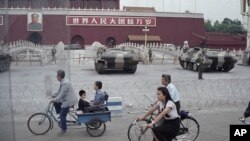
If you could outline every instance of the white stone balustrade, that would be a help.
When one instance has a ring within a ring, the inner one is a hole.
[[[13,60],[14,60],[18,59],[18,56],[20,56],[18,62],[19,61],[35,61],[39,60],[41,63],[41,65],[45,64],[52,60],[51,49],[54,47],[52,46],[47,46],[35,44],[29,41],[24,40],[20,40],[18,41],[14,41],[9,43],[9,54],[11,55]],[[64,44],[61,42],[59,44],[55,46],[56,51],[57,49],[56,57],[63,53],[64,48]]]

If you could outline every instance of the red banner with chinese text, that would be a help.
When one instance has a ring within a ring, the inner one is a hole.
[[[142,26],[155,27],[156,25],[156,18],[154,17],[119,17],[101,16],[66,16],[66,25],[73,26]]]

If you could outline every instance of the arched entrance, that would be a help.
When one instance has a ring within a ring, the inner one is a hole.
[[[84,41],[83,37],[79,35],[76,35],[72,37],[71,40],[71,44],[78,44],[82,47],[80,48],[84,48],[82,49],[86,48],[84,46]]]
[[[41,44],[42,42],[42,37],[38,32],[34,32],[32,33],[28,36],[27,40],[33,42],[35,44]]]
[[[108,37],[106,40],[105,45],[108,47],[112,47],[116,45],[116,39],[113,37]]]

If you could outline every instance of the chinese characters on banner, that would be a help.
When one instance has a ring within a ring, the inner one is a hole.
[[[66,25],[75,26],[142,26],[155,27],[156,25],[156,18],[154,17],[118,17],[92,16],[66,16]]]

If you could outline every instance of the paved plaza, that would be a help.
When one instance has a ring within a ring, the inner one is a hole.
[[[0,141],[10,141],[15,140],[20,141],[59,140],[72,141],[83,140],[94,141],[98,140],[107,141],[127,141],[127,130],[129,125],[139,114],[144,112],[146,107],[154,100],[157,87],[161,85],[161,74],[165,73],[172,75],[172,81],[179,91],[181,98],[182,109],[190,109],[193,116],[197,119],[201,126],[198,141],[207,141],[211,140],[218,141],[229,141],[229,124],[240,124],[238,118],[243,112],[249,100],[250,82],[249,66],[236,65],[234,69],[227,73],[222,72],[204,73],[204,80],[198,80],[198,76],[197,72],[183,70],[180,65],[174,65],[170,59],[163,62],[159,61],[149,65],[139,64],[135,74],[129,74],[115,71],[100,75],[96,73],[92,59],[88,59],[80,62],[71,59],[63,60],[58,60],[56,64],[50,63],[47,65],[41,66],[35,63],[31,64],[27,62],[17,64],[13,63],[9,72],[0,73]],[[70,128],[66,137],[59,137],[55,134],[59,131],[59,127],[54,127],[53,130],[42,136],[35,136],[28,131],[26,122],[31,115],[36,112],[43,112],[48,103],[50,94],[56,91],[59,86],[56,76],[56,71],[63,68],[66,72],[66,76],[72,83],[77,94],[80,89],[86,90],[87,94],[87,99],[92,99],[94,95],[94,91],[93,86],[95,81],[99,80],[103,82],[103,89],[108,92],[111,97],[122,96],[123,107],[123,111],[121,115],[117,116],[113,116],[112,121],[107,123],[107,129],[103,136],[96,138],[89,136],[84,126]],[[67,58],[73,58],[74,52],[66,51]]]

